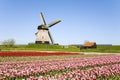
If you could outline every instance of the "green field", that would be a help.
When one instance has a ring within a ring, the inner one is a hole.
[[[21,50],[19,51],[25,50],[40,51],[54,51],[69,52],[103,52],[116,53],[120,53],[120,46],[97,46],[97,48],[93,49],[82,49],[81,51],[79,46],[74,46],[70,45],[68,46],[56,45],[42,44],[29,44],[27,45],[21,45],[7,46],[0,46],[0,50],[2,51],[6,51],[7,49],[7,51],[14,50]]]
[[[66,48],[63,46],[59,45],[55,45],[43,44],[30,44],[26,45],[21,45],[7,46],[0,46],[1,51],[8,50],[6,51],[15,50],[27,50],[40,51],[58,51],[71,52],[79,52],[80,50],[80,49],[74,46],[67,46]]]

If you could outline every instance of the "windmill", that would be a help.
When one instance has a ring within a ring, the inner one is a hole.
[[[53,39],[49,30],[49,28],[62,21],[58,19],[54,21],[47,25],[46,23],[43,15],[41,11],[40,15],[40,19],[41,17],[42,24],[38,26],[38,32],[36,34],[36,39],[35,43],[38,44],[50,44],[51,41],[51,44],[55,44],[54,43]]]

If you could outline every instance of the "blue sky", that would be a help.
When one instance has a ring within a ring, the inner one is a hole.
[[[35,42],[35,34],[37,31],[37,26],[41,24],[40,17],[39,15],[42,11],[45,18],[47,24],[48,24],[56,19],[60,19],[63,21],[50,28],[51,33],[53,38],[56,43],[63,44],[82,44],[86,41],[93,41],[99,44],[115,44],[120,45],[120,36],[119,38],[120,32],[120,0],[0,0],[0,41],[6,40],[9,39],[15,39],[17,45],[18,44],[27,44],[30,42]]]

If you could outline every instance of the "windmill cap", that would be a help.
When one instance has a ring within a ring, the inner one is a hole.
[[[39,25],[38,28],[38,30],[41,29],[49,30],[48,29],[45,25]]]

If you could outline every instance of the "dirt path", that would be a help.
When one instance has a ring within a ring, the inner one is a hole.
[[[102,55],[106,54],[104,55],[109,54],[116,54],[120,55],[120,53],[108,53],[96,52],[82,52],[85,54],[95,54]]]

